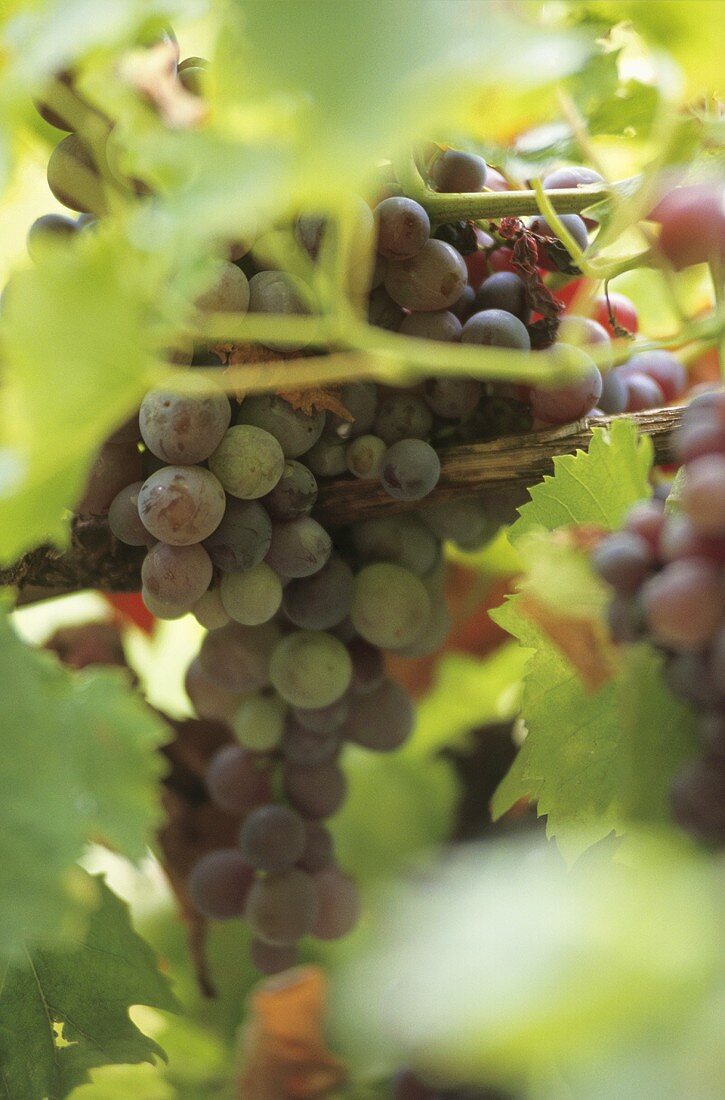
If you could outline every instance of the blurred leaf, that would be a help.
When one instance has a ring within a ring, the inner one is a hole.
[[[522,650],[512,642],[499,647],[484,660],[453,652],[446,655],[437,666],[437,675],[432,689],[419,704],[416,729],[413,737],[403,751],[405,758],[419,758],[459,743],[476,727],[513,719],[520,705],[521,679],[526,659]]]
[[[81,236],[72,248],[50,247],[43,254],[41,263],[15,273],[6,296],[2,327],[4,356],[0,412],[0,560],[10,563],[26,550],[48,539],[61,546],[67,535],[67,510],[79,500],[92,455],[111,431],[128,417],[160,370],[160,330],[154,332],[155,311],[165,303],[164,282],[168,259],[130,247],[119,225]]]
[[[661,660],[649,646],[629,647],[615,658],[602,621],[606,587],[592,573],[584,553],[569,554],[576,562],[565,612],[571,621],[589,625],[594,647],[589,658],[583,638],[572,633],[577,649],[574,653],[557,632],[547,632],[548,621],[531,613],[526,601],[531,592],[543,598],[534,578],[492,616],[533,652],[525,670],[522,714],[528,733],[510,770],[491,801],[494,818],[499,817],[523,797],[536,801],[539,815],[547,815],[547,835],[556,837],[560,849],[570,861],[611,832],[624,833],[635,820],[657,823],[669,819],[667,790],[678,768],[697,748],[693,712],[667,690],[661,674]],[[554,556],[558,585],[565,586],[568,562],[557,547]],[[537,563],[547,556],[547,544],[541,539],[534,541]],[[588,568],[591,598],[582,598],[582,569]]]
[[[577,451],[575,455],[558,456],[554,460],[555,476],[547,476],[530,490],[531,500],[519,508],[519,518],[510,528],[510,539],[515,543],[527,532],[538,526],[550,530],[572,523],[580,524],[594,523],[608,530],[616,529],[633,503],[652,495],[648,477],[652,462],[653,449],[650,438],[639,436],[636,427],[630,420],[614,421],[611,429],[596,428],[587,452]]]
[[[518,1094],[525,1079],[531,1084],[531,1096],[561,1100],[561,1086],[550,1088],[554,1066],[565,1079],[587,1083],[570,1095],[615,1100],[637,1095],[638,1100],[680,1100],[684,1096],[716,1100],[722,1080],[714,1074],[705,1080],[698,1060],[702,1051],[700,1031],[709,1019],[709,1036],[714,1037],[718,990],[723,993],[718,914],[720,887],[716,865],[681,845],[641,836],[630,866],[611,861],[609,852],[599,852],[570,872],[538,841],[469,847],[448,858],[438,873],[381,899],[369,952],[341,977],[334,1004],[336,1025],[346,1029],[352,1043],[397,1050],[398,1064],[413,1064],[450,1081],[491,1083],[498,1080]],[[643,1092],[620,1091],[622,1066],[656,1053],[661,1066]],[[710,1050],[710,1071],[719,1055]]]
[[[0,956],[17,951],[22,938],[56,940],[75,930],[94,902],[93,880],[81,879],[74,865],[89,837],[99,837],[135,861],[144,858],[151,833],[160,816],[156,785],[164,765],[154,749],[168,738],[168,729],[143,703],[122,673],[94,670],[79,674],[67,672],[54,658],[23,646],[4,617],[0,622],[0,682],[12,687],[3,693],[0,712],[3,747],[0,774],[2,816],[0,866]]]
[[[88,1079],[88,1069],[110,1063],[151,1062],[164,1051],[132,1023],[127,1012],[134,1004],[146,1004],[172,1012],[178,1007],[165,978],[158,972],[153,952],[131,927],[126,906],[98,878],[101,906],[92,914],[86,936],[75,950],[52,950],[29,946],[24,959],[8,964],[0,984],[0,1060],[5,1095],[13,1100],[35,1100],[49,1095],[59,1100]]]

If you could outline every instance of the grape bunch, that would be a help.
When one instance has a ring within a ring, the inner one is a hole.
[[[721,847],[725,841],[725,392],[712,390],[696,396],[687,407],[676,445],[685,470],[679,511],[666,514],[662,502],[642,502],[631,511],[623,530],[606,537],[595,550],[594,561],[600,575],[613,586],[615,594],[610,609],[610,625],[615,642],[630,642],[649,637],[665,654],[665,676],[673,691],[696,708],[703,754],[680,773],[671,791],[675,820],[699,839]]]
[[[475,551],[515,516],[518,495],[430,503],[441,474],[440,447],[458,441],[484,440],[677,398],[687,384],[684,368],[670,352],[642,351],[615,369],[611,336],[637,330],[636,312],[622,295],[595,301],[595,318],[568,314],[552,335],[541,328],[542,310],[560,311],[542,281],[547,272],[578,274],[553,227],[540,217],[510,225],[467,221],[439,224],[390,177],[371,204],[359,199],[356,233],[368,282],[350,274],[350,297],[363,297],[369,325],[441,346],[457,342],[547,357],[574,370],[574,381],[556,388],[489,384],[443,372],[406,387],[351,381],[307,405],[288,392],[230,397],[202,368],[220,364],[213,347],[171,348],[176,376],[145,395],[138,414],[107,440],[96,459],[78,512],[108,516],[109,529],[121,543],[146,551],[141,571],[143,600],[156,618],[173,620],[191,612],[207,632],[186,676],[186,691],[198,717],[225,722],[234,738],[210,760],[205,782],[212,803],[241,822],[237,845],[203,855],[187,879],[189,898],[202,916],[221,920],[244,917],[252,932],[251,956],[259,970],[271,974],[292,964],[302,937],[338,938],[354,928],[360,909],[355,882],[338,866],[327,821],[345,802],[344,745],[385,753],[402,747],[415,724],[412,701],[386,673],[386,654],[415,658],[440,650],[450,627],[444,589],[444,543]],[[303,316],[317,309],[312,285],[273,262],[264,235],[221,243],[214,282],[188,307],[198,320],[214,312]],[[91,231],[105,210],[100,167],[72,132],[52,154],[47,176],[55,197],[82,215],[77,220],[50,214],[34,223],[27,242],[31,258],[42,264],[45,247]],[[402,510],[340,526],[325,522],[317,503],[320,485],[342,477],[381,487]],[[506,189],[507,180],[476,154],[435,147],[424,168],[430,188],[445,193]],[[289,242],[315,265],[334,226],[316,212],[302,211],[287,228]],[[269,339],[259,354],[286,360],[293,392],[295,359],[316,353],[298,343]],[[602,182],[589,168],[571,167],[552,172],[543,183],[550,190]],[[194,57],[178,64],[177,76],[189,94],[203,93],[205,62]],[[567,214],[560,221],[581,248],[587,247],[592,222]],[[44,112],[47,121],[71,130],[69,121]]]

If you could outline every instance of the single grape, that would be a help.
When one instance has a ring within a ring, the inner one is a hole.
[[[273,524],[271,542],[266,557],[267,563],[283,577],[296,578],[307,577],[319,571],[327,562],[331,554],[332,544],[330,536],[317,521],[306,515],[287,522]]]
[[[439,240],[430,239],[414,257],[402,261],[388,262],[384,287],[392,299],[405,309],[421,311],[447,310],[460,296],[467,282],[467,269],[464,261],[458,252],[449,245]]]
[[[618,292],[610,291],[608,297],[603,295],[594,299],[593,306],[593,318],[612,336],[616,335],[615,329],[610,318],[610,309],[616,325],[630,333],[637,333],[639,325],[636,308],[629,298]]]
[[[652,555],[656,557],[660,551],[660,544],[666,519],[661,501],[648,500],[640,502],[630,509],[625,521],[625,529],[641,536],[647,543],[650,548]]]
[[[205,783],[211,799],[217,807],[227,813],[235,815],[245,815],[255,808],[269,802],[271,798],[271,781],[269,766],[255,754],[247,752],[240,745],[230,744],[218,750],[210,760],[205,775]]]
[[[188,895],[195,909],[205,917],[212,920],[226,920],[243,915],[254,878],[253,872],[236,848],[221,848],[205,854],[195,863],[187,880],[186,887]]]
[[[319,907],[318,915],[312,931],[317,938],[326,941],[339,939],[351,932],[359,920],[361,912],[361,903],[358,891],[353,880],[336,867],[329,867],[315,874],[314,879],[318,897]]]
[[[349,440],[369,433],[374,422],[378,403],[378,387],[373,383],[363,382],[345,384],[340,391],[340,403],[353,419],[347,419],[335,413],[329,412],[327,416],[326,429],[342,439]]]
[[[380,437],[368,434],[352,439],[345,449],[345,460],[348,471],[361,480],[377,480],[380,476],[384,456],[387,450],[387,445]]]
[[[242,701],[235,712],[231,723],[236,739],[245,749],[255,752],[269,752],[279,747],[284,730],[286,705],[276,695],[262,695],[256,694]]]
[[[305,455],[305,462],[316,477],[324,477],[328,478],[338,476],[346,471],[346,442],[337,436],[323,435]]]
[[[713,753],[700,758],[682,770],[675,781],[671,793],[671,800],[674,817],[678,824],[701,841],[721,847],[725,842],[725,761]]]
[[[439,546],[436,538],[416,514],[403,513],[399,515],[376,517],[353,524],[350,532],[354,549],[364,561],[386,561],[405,567],[420,576],[427,574],[437,562],[440,554]]]
[[[325,819],[332,816],[341,808],[347,793],[347,784],[344,773],[335,761],[329,761],[315,766],[300,766],[286,763],[284,767],[285,790],[293,806],[306,817],[315,820]]]
[[[262,562],[244,571],[224,573],[220,582],[220,591],[222,603],[230,618],[244,625],[253,626],[268,622],[278,611],[282,601],[282,586],[276,573],[268,564]]]
[[[483,311],[493,309],[505,311],[512,314],[525,324],[529,322],[531,312],[528,304],[526,287],[522,279],[516,274],[509,272],[497,272],[484,280],[475,295],[473,312]]]
[[[310,933],[316,922],[319,906],[315,884],[312,876],[296,868],[255,879],[250,891],[244,915],[255,937],[268,944],[280,946],[291,946],[304,936]]]
[[[268,394],[246,397],[236,417],[236,424],[251,424],[268,432],[276,438],[280,444],[285,458],[295,458],[309,450],[318,441],[325,425],[325,412],[317,409],[312,415],[294,407],[283,398]]]
[[[147,610],[157,619],[172,621],[182,618],[190,610],[188,604],[184,603],[180,604],[170,603],[158,599],[143,586],[141,592],[142,600]]]
[[[640,597],[634,597],[616,592],[614,597],[610,603],[607,612],[607,616],[610,633],[613,641],[618,644],[626,644],[635,642],[641,639],[647,631]]]
[[[697,458],[710,454],[725,454],[725,426],[721,426],[716,417],[705,414],[694,422],[684,419],[676,439],[676,447],[677,455],[681,462],[690,462]]]
[[[349,565],[336,554],[332,554],[325,565],[312,576],[292,580],[285,588],[282,605],[287,618],[297,627],[308,630],[326,630],[340,623],[349,613],[354,587],[354,575]]]
[[[460,340],[462,327],[461,322],[455,314],[447,309],[442,311],[416,312],[410,313],[403,319],[399,330],[402,334],[422,339],[454,342]]]
[[[170,464],[192,464],[202,462],[218,447],[230,423],[231,411],[229,400],[223,392],[211,390],[207,384],[200,386],[201,392],[186,392],[188,383],[185,375],[183,392],[166,387],[155,389],[148,393],[141,404],[139,415],[140,432],[146,446],[159,458]]]
[[[346,738],[372,751],[381,752],[395,751],[411,736],[415,721],[415,714],[411,698],[402,686],[394,681],[386,679],[376,690],[363,695],[357,695],[352,703],[345,729]]]
[[[59,143],[51,153],[47,167],[47,178],[50,189],[56,199],[66,207],[80,212],[102,214],[106,212],[107,205],[103,181],[100,176],[92,152],[76,133],[71,133]]]
[[[524,324],[510,313],[496,309],[475,312],[463,326],[461,338],[463,343],[499,347],[505,347],[523,350],[530,350],[531,344],[528,332]]]
[[[213,567],[208,554],[201,545],[176,546],[157,543],[147,554],[142,565],[141,575],[144,588],[155,600],[191,609],[207,590],[212,581]]]
[[[425,401],[416,393],[395,393],[383,399],[379,407],[374,423],[374,431],[388,446],[403,439],[425,439],[429,436],[433,426],[433,416]]]
[[[725,599],[720,572],[712,563],[697,559],[687,558],[670,563],[645,583],[642,592],[643,604],[648,624],[656,640],[676,650],[701,648],[713,637],[725,610]]]
[[[204,671],[198,656],[190,664],[185,677],[185,690],[198,717],[223,722],[231,722],[245,696],[240,692],[229,691],[208,677]]]
[[[377,251],[384,257],[395,260],[407,259],[417,254],[422,248],[430,236],[430,221],[427,213],[421,205],[412,199],[402,196],[395,196],[382,200],[374,210],[377,239]]]
[[[294,946],[282,946],[270,944],[258,939],[252,939],[250,946],[250,959],[256,970],[265,975],[270,976],[280,973],[294,966],[297,960],[297,953]]]
[[[393,300],[383,284],[372,291],[368,299],[367,315],[369,324],[393,332],[398,330],[404,316],[404,312],[400,305]],[[388,269],[386,268],[386,280],[388,276]]]
[[[629,399],[629,392],[627,384],[619,368],[602,373],[602,390],[598,403],[603,412],[612,415],[620,414],[626,410]]]
[[[586,250],[588,243],[588,231],[584,221],[578,214],[561,214],[558,218],[580,249]],[[529,229],[540,237],[559,239],[558,234],[545,217],[539,215],[532,218],[529,224]]]
[[[323,736],[335,733],[343,726],[349,711],[349,705],[346,697],[342,697],[335,702],[325,707],[319,708],[303,708],[295,707],[292,712],[299,726],[312,733]]]
[[[684,485],[681,496],[681,505],[698,531],[712,536],[725,534],[725,455],[715,454],[708,454],[695,459],[687,465]]]
[[[115,496],[108,510],[108,524],[113,535],[126,545],[136,546],[149,545],[152,539],[140,518],[138,508],[138,495],[144,482],[136,481],[125,487]]]
[[[250,306],[250,285],[244,272],[230,261],[223,261],[219,263],[214,282],[208,289],[196,298],[196,307],[203,312],[222,312],[245,313]]]
[[[604,183],[603,177],[596,171],[583,166],[569,166],[556,169],[546,175],[542,181],[543,187],[547,190],[578,188],[579,186]]]
[[[604,538],[593,551],[592,562],[599,575],[618,591],[627,594],[635,593],[648,577],[655,564],[649,545],[641,536],[629,531],[619,531]]]
[[[374,691],[381,686],[385,678],[385,664],[383,654],[379,648],[359,637],[351,640],[348,644],[348,649],[352,662],[352,675],[350,690],[355,694],[366,694]]]
[[[656,381],[648,375],[638,372],[632,372],[623,377],[627,391],[627,412],[641,411],[650,408],[656,408],[665,404],[664,394]]]
[[[195,66],[189,66],[184,69],[178,71],[178,78],[183,87],[191,94],[196,96],[203,97],[205,90],[205,86],[208,75],[204,68]]]
[[[661,223],[659,246],[663,253],[677,270],[694,264],[725,259],[725,199],[722,184],[710,182],[687,186],[673,190],[660,202],[651,216],[653,220]]]
[[[691,702],[699,708],[704,709],[719,705],[724,688],[723,680],[718,683],[708,666],[708,656],[706,652],[699,653],[686,651],[674,654],[668,654],[664,669],[664,677],[671,690],[679,696]]]
[[[430,179],[440,193],[473,193],[482,191],[486,183],[487,173],[487,165],[483,158],[475,154],[453,149],[447,149],[436,158],[429,171]]]
[[[469,269],[469,281],[462,293],[449,309],[463,324],[468,319],[475,310],[475,300],[476,292],[471,284],[470,266]],[[474,254],[476,259],[479,254]]]
[[[208,630],[214,630],[226,625],[230,622],[230,618],[224,609],[218,587],[210,587],[194,605],[192,611],[199,624]]]
[[[558,368],[564,365],[577,370],[576,377],[564,385],[550,388],[533,387],[529,392],[529,399],[534,418],[544,424],[560,424],[572,422],[586,415],[592,408],[596,406],[602,391],[602,376],[590,356],[580,348],[564,344],[555,344],[546,354],[555,361]]]
[[[254,275],[249,282],[250,297],[249,304],[249,311],[255,313],[267,313],[277,315],[305,315],[313,312],[313,298],[311,290],[302,279],[288,272],[275,270],[265,270]],[[267,340],[264,345],[274,350],[298,351],[304,345],[298,342]]]
[[[273,490],[265,496],[262,502],[270,516],[276,520],[291,520],[309,514],[316,503],[318,492],[317,483],[314,475],[308,467],[297,461],[291,460],[284,463],[282,475]]]
[[[662,350],[650,350],[633,355],[628,361],[619,368],[625,380],[633,374],[643,374],[654,380],[660,388],[666,402],[670,402],[681,396],[687,388],[687,373],[681,361],[672,353]]]
[[[134,442],[124,444],[105,444],[96,455],[90,470],[83,494],[75,509],[77,514],[103,515],[108,512],[113,501],[120,491],[129,485],[138,481],[143,475],[141,457]]]
[[[242,824],[239,835],[239,846],[245,860],[255,869],[272,873],[284,871],[293,866],[303,854],[306,840],[305,822],[295,810],[281,805],[265,805],[251,811]]]
[[[284,455],[278,440],[269,433],[253,425],[235,425],[228,429],[218,447],[209,458],[209,468],[227,492],[236,497],[246,500],[257,499],[272,491],[280,479],[284,468]]]
[[[377,563],[364,567],[356,578],[355,591],[350,617],[358,633],[369,642],[382,648],[395,649],[410,644],[423,629],[430,613],[430,600],[423,584],[416,575],[397,565],[385,563]]]
[[[410,645],[397,651],[401,657],[412,658],[426,657],[438,652],[442,649],[451,629],[452,622],[445,599],[442,595],[434,599],[431,593],[431,612],[427,623],[423,630]]]
[[[27,249],[30,256],[36,262],[42,260],[47,248],[67,244],[78,232],[78,223],[68,216],[56,214],[47,214],[36,219],[29,229],[27,239]]]
[[[482,393],[482,385],[477,379],[456,377],[443,377],[427,379],[424,384],[424,398],[429,407],[436,415],[446,419],[461,420],[469,416],[475,411]]]
[[[324,707],[334,702],[344,694],[350,683],[352,671],[351,659],[343,643],[328,633],[304,630],[291,633],[280,641],[273,652],[270,665],[270,678],[273,685],[284,700],[293,706],[307,708]]]
[[[211,471],[198,466],[166,466],[146,479],[139,491],[138,500],[139,514],[145,527],[155,538],[175,546],[185,546],[200,542],[211,534],[221,522],[226,506],[226,498],[223,487]]]
[[[306,831],[306,839],[304,851],[298,862],[300,868],[314,874],[334,864],[334,842],[328,829],[318,821],[309,821],[305,823]]]
[[[385,454],[381,475],[381,482],[387,494],[397,500],[412,501],[421,500],[433,490],[438,482],[441,470],[440,461],[436,452],[429,444],[419,439],[403,439],[392,445]]]
[[[694,557],[707,559],[718,565],[725,565],[725,541],[716,534],[704,533],[698,529],[688,517],[681,512],[667,516],[661,534],[659,544],[659,553],[663,562],[673,561],[679,558]]]
[[[279,638],[279,628],[271,623],[255,627],[246,627],[231,621],[227,626],[209,632],[204,639],[200,652],[201,666],[208,677],[227,691],[236,692],[252,692],[268,686],[269,681],[269,664],[272,651]]]
[[[262,562],[270,546],[272,534],[272,523],[266,510],[259,501],[229,498],[222,522],[203,543],[215,567],[225,573],[250,569]]]
[[[614,360],[610,336],[604,327],[596,321],[590,318],[570,314],[563,317],[559,325],[557,336],[558,340],[566,344],[585,348],[589,346],[596,348],[597,352],[597,365],[604,371],[612,368]]]

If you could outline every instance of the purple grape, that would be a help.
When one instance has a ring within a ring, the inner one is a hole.
[[[253,871],[236,848],[227,848],[214,850],[201,857],[193,867],[186,884],[188,895],[195,909],[208,919],[226,920],[243,915],[254,878]]]
[[[527,302],[526,286],[519,276],[511,272],[497,272],[484,280],[475,295],[474,312],[496,309],[505,311],[512,314],[525,324],[529,321],[531,312]]]
[[[463,326],[461,338],[463,343],[487,346],[515,348],[521,350],[530,350],[531,344],[528,332],[524,324],[510,313],[497,309],[490,309],[474,313]]]
[[[402,196],[394,196],[383,200],[374,210],[377,235],[377,251],[387,259],[400,260],[415,256],[424,246],[430,235],[430,221],[427,213],[421,205],[412,199]]]
[[[384,456],[381,474],[381,482],[386,492],[395,499],[406,501],[415,501],[423,499],[434,489],[439,480],[441,468],[437,453],[429,444],[419,439],[402,439],[390,447]]]
[[[429,173],[432,182],[440,193],[473,193],[482,191],[486,183],[487,165],[483,158],[475,154],[453,149],[448,149],[438,156],[431,166]]]

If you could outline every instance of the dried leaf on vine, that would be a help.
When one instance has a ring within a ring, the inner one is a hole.
[[[179,80],[177,72],[177,48],[171,41],[163,40],[144,50],[135,50],[125,55],[118,64],[119,76],[146,97],[156,108],[165,124],[174,129],[189,129],[201,124],[208,113],[208,107],[201,98],[190,93]]]
[[[587,691],[596,692],[613,677],[616,671],[615,652],[603,624],[593,619],[566,615],[529,592],[520,592],[518,605],[521,613],[537,625],[561,651],[579,675]]]
[[[542,280],[538,266],[539,249],[536,236],[517,218],[508,217],[501,220],[499,231],[501,236],[512,243],[512,262],[525,285],[527,304],[532,311],[541,314],[541,319],[528,327],[534,348],[548,347],[555,340],[559,323],[558,318],[564,307]]]
[[[327,387],[312,387],[308,389],[278,391],[278,395],[283,398],[296,410],[302,411],[308,415],[312,415],[315,410],[332,412],[348,422],[353,422],[354,418],[339,398],[340,387],[335,386]]]

